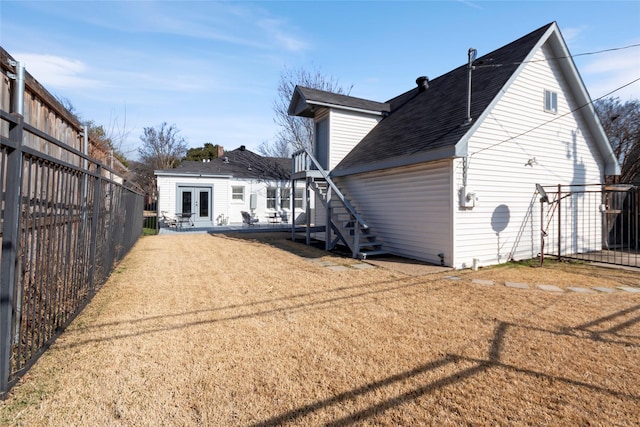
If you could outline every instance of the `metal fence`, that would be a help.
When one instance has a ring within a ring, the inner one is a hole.
[[[545,188],[549,203],[542,203],[541,219],[543,226],[543,253],[561,258],[569,258],[636,267],[640,267],[640,189],[632,185],[559,185],[554,188]]]
[[[2,243],[0,278],[0,397],[4,398],[9,390],[85,306],[108,277],[117,262],[123,258],[142,233],[143,196],[122,184],[119,177],[101,163],[24,122],[21,112],[0,110],[0,201],[1,205],[0,228]],[[54,152],[65,151],[64,157],[56,157],[23,143],[28,138],[42,140],[45,146],[56,147]]]

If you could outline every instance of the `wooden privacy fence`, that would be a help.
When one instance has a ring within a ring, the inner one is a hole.
[[[562,185],[544,188],[548,201],[542,202],[541,220],[543,229],[542,236],[543,255],[584,260],[635,267],[640,267],[640,189],[632,185],[598,185]]]
[[[36,100],[38,91],[26,91],[30,102],[25,102],[25,70],[18,63],[2,63],[3,72],[0,99],[0,201],[1,205],[0,228],[2,247],[0,258],[0,397],[4,398],[11,388],[91,299],[108,277],[117,262],[128,252],[142,233],[143,195],[126,186],[116,172],[77,149],[87,138],[77,128],[77,121],[60,113],[46,96]],[[48,112],[49,118],[43,122],[34,119],[43,115],[32,111],[25,115],[25,103],[39,105]]]

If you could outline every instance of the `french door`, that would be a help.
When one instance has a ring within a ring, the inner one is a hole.
[[[190,225],[201,227],[212,226],[212,187],[178,186],[178,194],[176,212],[182,215],[183,218],[190,217]]]

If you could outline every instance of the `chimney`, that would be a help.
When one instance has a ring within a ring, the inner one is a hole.
[[[245,151],[246,149],[245,145],[242,145],[239,147],[240,151]]]
[[[421,76],[416,79],[416,83],[420,92],[424,92],[429,87],[428,82],[429,81],[428,77],[424,76]]]
[[[223,156],[224,154],[224,147],[220,145],[217,145],[217,157],[219,158]]]

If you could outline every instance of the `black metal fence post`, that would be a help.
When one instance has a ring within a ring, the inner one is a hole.
[[[95,275],[97,264],[96,253],[96,249],[98,238],[98,225],[100,221],[100,215],[102,179],[102,169],[99,164],[97,167],[97,176],[94,183],[93,208],[90,235],[89,268],[89,295],[93,295],[95,291]]]
[[[16,120],[10,124],[9,135],[9,141],[13,143],[15,147],[9,148],[7,156],[6,181],[5,204],[2,228],[2,252],[0,266],[0,397],[4,398],[9,388],[9,382],[12,370],[12,362],[13,348],[12,341],[14,322],[13,316],[15,299],[15,292],[19,277],[19,238],[21,227],[20,202],[22,187],[22,145],[24,128],[23,115],[24,83],[24,67],[19,62],[16,66],[16,76],[12,93],[13,116]]]

